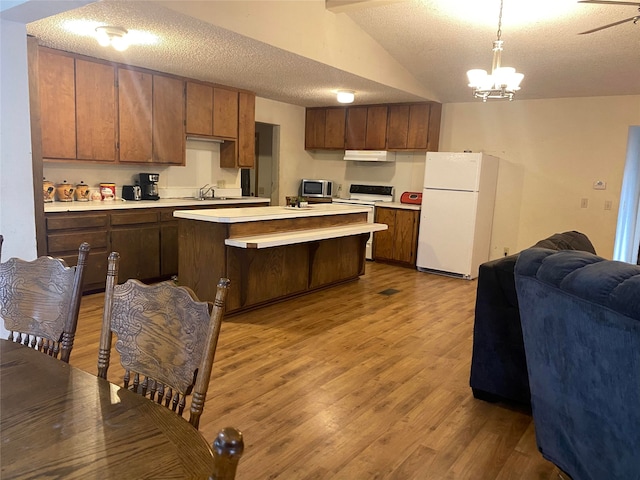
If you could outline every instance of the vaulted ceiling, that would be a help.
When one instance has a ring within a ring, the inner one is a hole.
[[[125,1],[103,0],[28,24],[27,31],[46,46],[255,91],[259,96],[302,106],[334,105],[337,88],[356,90],[356,104],[433,100],[445,103],[474,101],[467,86],[466,71],[473,68],[491,69],[492,43],[496,36],[500,0],[328,0],[303,0]],[[640,94],[640,25],[630,21],[595,33],[579,35],[583,31],[638,15],[637,6],[585,4],[570,0],[505,0],[502,30],[504,44],[503,63],[526,74],[517,99],[529,99]],[[133,45],[123,53],[99,46],[93,37],[70,32],[67,27],[77,20],[150,32],[159,38],[155,45]]]

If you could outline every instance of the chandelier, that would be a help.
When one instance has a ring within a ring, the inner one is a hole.
[[[491,74],[488,74],[486,70],[480,69],[472,69],[467,72],[467,76],[475,98],[481,98],[485,103],[487,99],[507,99],[512,101],[515,94],[520,88],[520,84],[525,74],[515,72],[515,68],[509,67],[503,67],[501,64],[501,57],[503,49],[503,42],[501,39],[502,11],[503,13],[503,0],[501,0],[498,24],[497,38],[493,43],[493,58]]]

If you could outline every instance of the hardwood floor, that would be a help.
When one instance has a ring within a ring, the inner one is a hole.
[[[557,478],[557,470],[537,452],[531,415],[525,410],[473,399],[468,383],[471,352],[476,282],[438,276],[368,261],[365,276],[354,282],[229,318],[223,324],[200,430],[210,442],[224,425],[240,427],[245,437],[245,452],[238,469],[238,480],[291,479],[422,479],[525,480]],[[95,374],[103,295],[84,296],[76,341],[70,363]],[[118,382],[121,374],[113,367],[108,378]]]

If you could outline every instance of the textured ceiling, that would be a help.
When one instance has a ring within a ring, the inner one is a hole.
[[[257,40],[192,16],[188,7],[199,2],[179,2],[181,14],[160,1],[119,1],[106,0],[27,24],[28,33],[38,38],[41,45],[254,91],[261,97],[303,106],[334,105],[335,101],[331,92],[337,88],[349,88],[357,91],[356,104],[430,100],[449,102],[472,101],[464,72],[471,68],[490,68],[492,41],[496,38],[497,0],[475,1],[475,5],[484,4],[483,12],[453,12],[442,5],[462,4],[465,0],[447,0],[365,1],[331,15],[349,16],[351,28],[363,30],[420,84],[433,93],[432,98],[416,93],[415,89],[403,89],[374,74],[360,75],[325,61],[321,62],[296,53],[296,37],[291,38],[291,48]],[[505,43],[502,63],[526,74],[517,98],[527,99],[640,94],[640,24],[628,23],[588,35],[577,35],[582,31],[632,16],[638,11],[634,6],[586,5],[560,0],[554,2],[569,4],[563,13],[550,18],[541,15],[541,0],[506,0],[502,37]],[[81,19],[155,33],[162,41],[154,46],[133,46],[121,53],[98,46],[94,38],[69,33],[63,27],[65,21]],[[508,5],[515,2],[537,6],[521,19],[508,15]],[[269,18],[264,18],[265,30],[269,27]],[[235,0],[236,6],[245,0]]]

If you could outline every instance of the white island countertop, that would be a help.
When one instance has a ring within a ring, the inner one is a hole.
[[[355,205],[340,205],[327,203],[325,204],[313,204],[306,208],[301,208],[278,206],[239,208],[205,209],[195,210],[175,211],[174,216],[179,218],[218,223],[234,223],[308,217],[360,213],[366,213],[369,208]]]
[[[256,197],[228,197],[224,199],[214,199],[198,200],[194,198],[162,198],[156,201],[151,200],[131,201],[126,201],[118,199],[113,201],[63,202],[58,201],[49,203],[45,203],[44,208],[45,213],[56,212],[80,212],[98,210],[115,210],[139,208],[168,207],[178,207],[216,205],[214,206],[247,203],[269,203],[271,199]]]

